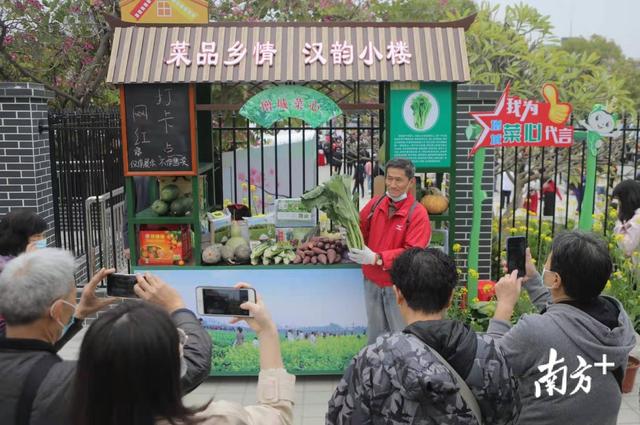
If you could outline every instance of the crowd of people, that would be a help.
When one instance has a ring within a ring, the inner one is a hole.
[[[353,358],[328,403],[326,424],[576,424],[581,423],[616,424],[621,398],[621,380],[629,354],[636,344],[633,327],[619,300],[601,294],[614,268],[607,244],[594,234],[571,230],[556,236],[541,274],[536,269],[528,251],[523,279],[515,271],[506,274],[496,285],[497,308],[486,333],[477,333],[466,324],[446,318],[459,277],[454,259],[437,249],[428,248],[430,226],[427,212],[408,193],[416,174],[410,161],[397,159],[386,162],[386,194],[371,200],[360,215],[366,247],[350,252],[351,259],[363,266],[369,344]],[[280,335],[262,298],[242,305],[253,317],[231,319],[233,325],[244,319],[256,336],[261,359],[256,405],[248,406],[216,399],[194,408],[183,405],[183,397],[210,375],[212,349],[210,336],[176,290],[153,274],[138,275],[135,291],[141,302],[117,303],[118,299],[96,296],[96,288],[113,270],[100,270],[84,287],[77,301],[74,256],[59,248],[42,248],[47,224],[31,211],[15,210],[0,220],[0,310],[3,325],[0,332],[0,417],[3,423],[24,425],[201,424],[293,424],[295,377],[285,370],[280,349]],[[622,182],[613,192],[619,219],[616,225],[620,245],[630,257],[640,250],[640,182]],[[84,319],[102,311],[84,334],[78,361],[63,361],[56,352],[84,327]],[[540,313],[525,315],[512,325],[511,318],[522,289],[526,290]],[[566,385],[567,373],[578,384]],[[605,364],[599,369],[592,365],[600,361]],[[244,344],[244,336],[235,339]]]

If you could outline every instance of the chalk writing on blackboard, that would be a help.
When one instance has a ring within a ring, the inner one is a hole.
[[[143,172],[171,172],[192,172],[192,149],[190,129],[189,102],[188,84],[155,84],[150,85],[125,85],[125,109],[127,117],[126,127],[127,137],[128,172],[134,175],[136,171]]]

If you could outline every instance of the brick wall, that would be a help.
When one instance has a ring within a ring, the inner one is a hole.
[[[29,208],[35,211],[49,223],[47,234],[49,244],[53,244],[53,235],[54,221],[48,131],[39,132],[39,125],[47,126],[48,109],[47,102],[54,96],[42,84],[32,83],[22,83],[0,82],[0,217],[15,208]]]
[[[469,115],[469,111],[492,111],[501,94],[492,85],[477,85],[466,84],[458,86],[457,97],[457,141],[456,158],[457,164],[456,187],[456,225],[455,240],[463,246],[458,258],[464,259],[459,262],[464,275],[461,280],[466,281],[466,260],[470,239],[472,213],[473,158],[468,158],[469,151],[475,142],[466,139],[465,130],[468,125],[476,121]],[[479,247],[479,269],[480,279],[490,279],[491,267],[492,198],[494,182],[494,149],[486,149],[486,158],[482,181],[482,189],[486,191],[489,198],[483,203]]]

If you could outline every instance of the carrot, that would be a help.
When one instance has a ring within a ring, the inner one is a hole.
[[[326,255],[324,254],[319,254],[318,257],[318,262],[322,263],[323,264],[327,264],[327,262],[328,260]]]

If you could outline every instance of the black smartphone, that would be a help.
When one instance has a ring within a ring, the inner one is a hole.
[[[518,277],[524,277],[526,273],[526,238],[523,236],[513,236],[506,239],[507,263],[508,272],[510,273],[514,270],[518,270]]]
[[[250,311],[241,309],[240,305],[246,302],[256,302],[256,294],[254,288],[241,288],[241,289],[229,287],[196,287],[197,312],[201,315],[214,316],[236,316],[251,317]]]
[[[134,291],[134,286],[137,282],[136,275],[114,273],[107,276],[107,295],[109,296],[127,298],[138,298]]]

